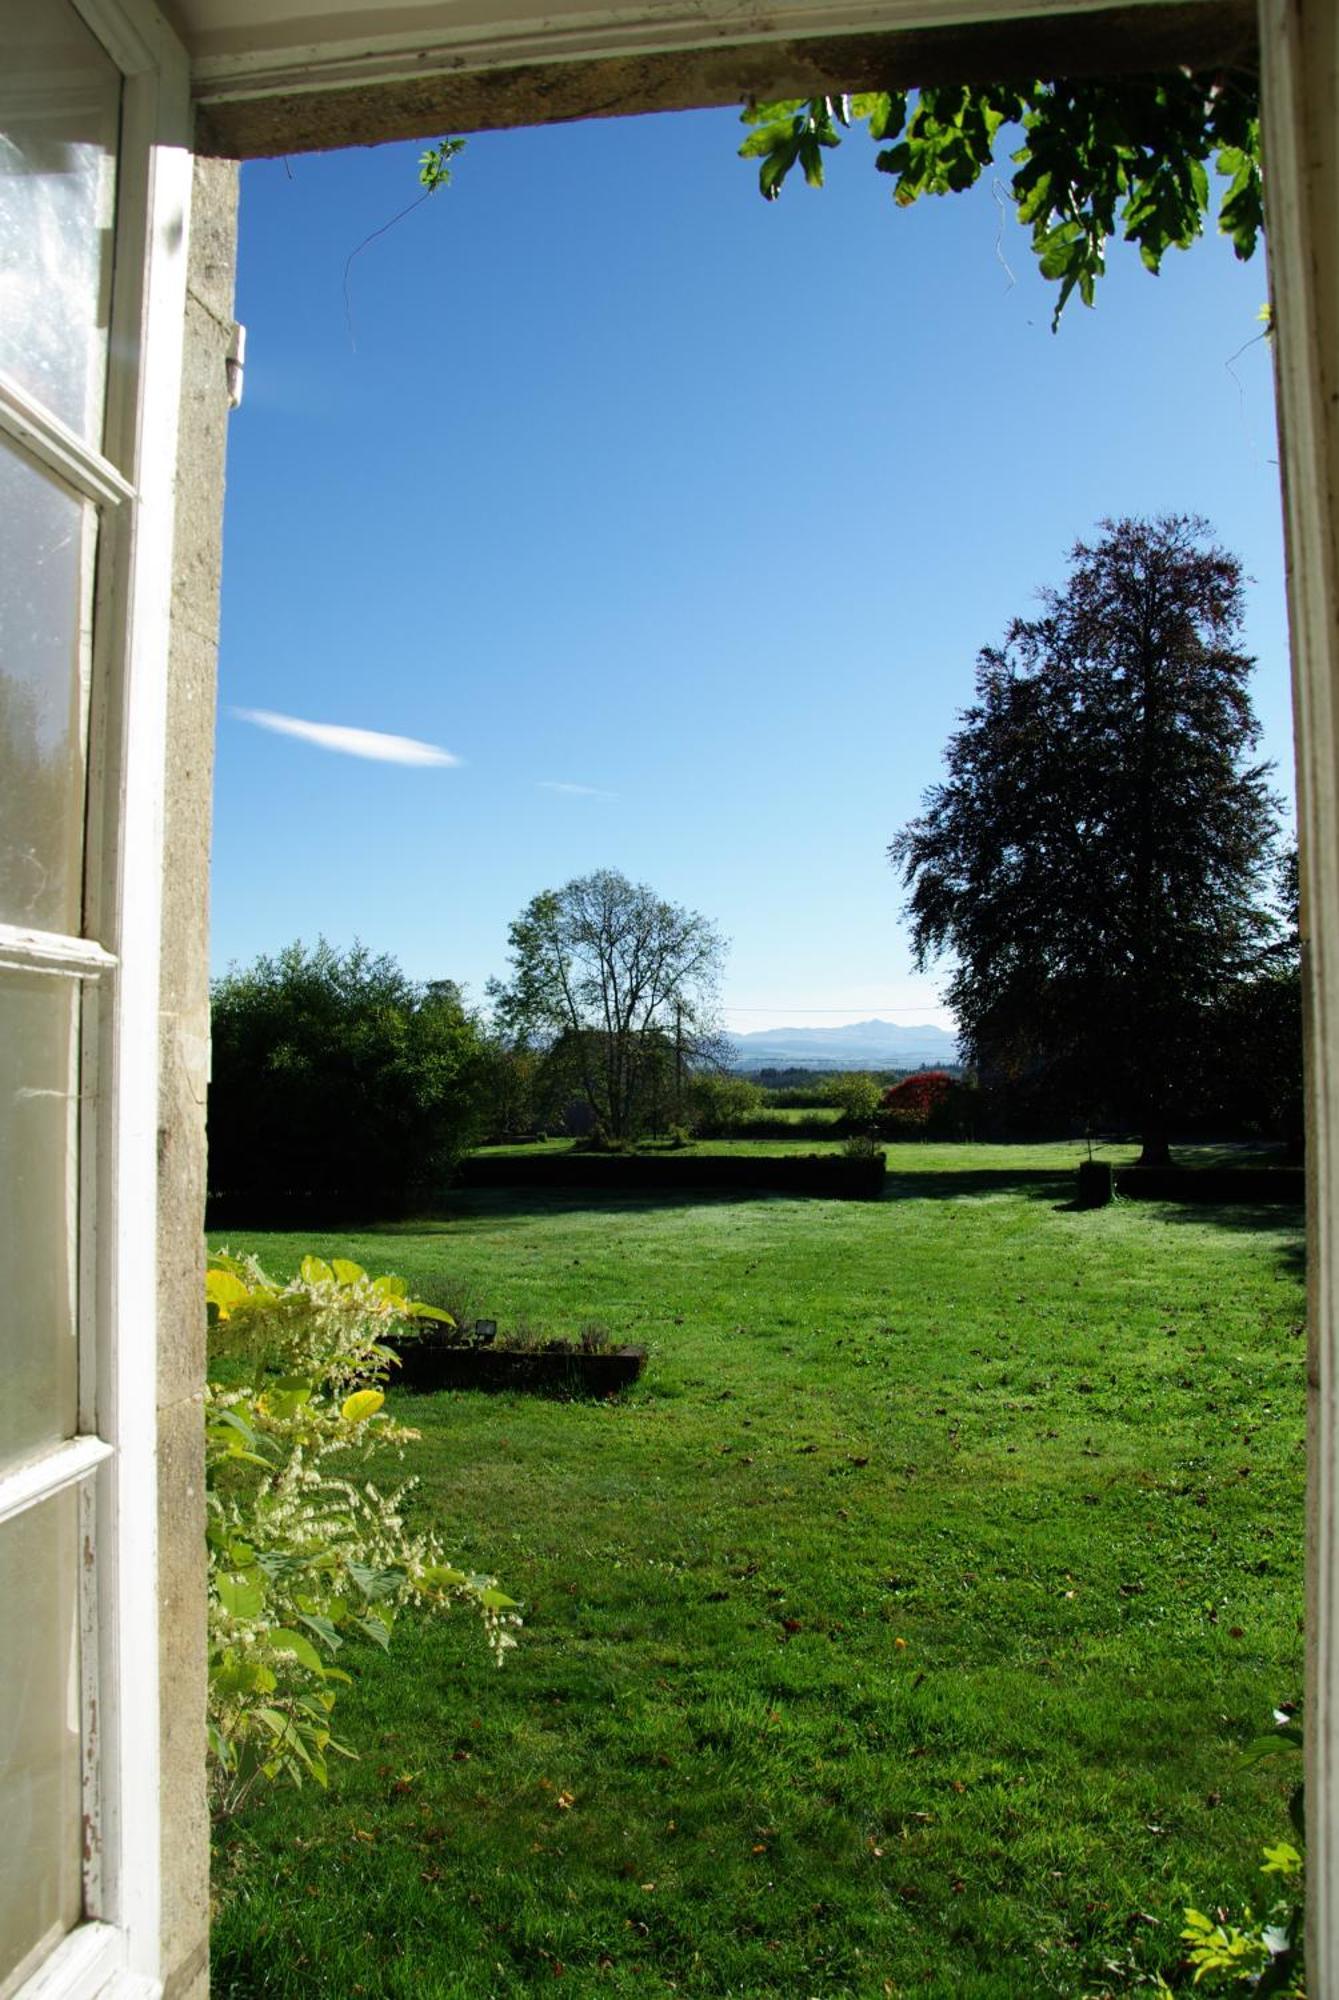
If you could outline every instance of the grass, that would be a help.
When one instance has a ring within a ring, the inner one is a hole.
[[[1259,1901],[1258,1846],[1287,1830],[1279,1777],[1241,1754],[1301,1680],[1304,1353],[1300,1218],[1285,1210],[1182,1210],[1143,1203],[1069,1213],[1073,1148],[900,1147],[884,1202],[627,1200],[601,1208],[517,1194],[459,1197],[449,1218],[331,1238],[232,1237],[284,1271],[309,1247],[401,1272],[420,1290],[466,1283],[489,1314],[567,1334],[593,1319],[652,1348],[644,1381],[617,1406],[465,1395],[395,1400],[423,1434],[411,1455],[422,1507],[467,1562],[495,1570],[528,1608],[521,1648],[498,1673],[466,1617],[402,1624],[389,1657],[367,1650],[340,1707],[344,1734],[363,1749],[325,1796],[275,1794],[219,1832],[214,1994],[479,2000],[510,1995],[933,1996],[972,2000],[1120,1992],[1154,1965],[1174,1973],[1181,1905]]]

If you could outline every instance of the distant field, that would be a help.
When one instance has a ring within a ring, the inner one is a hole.
[[[528,1607],[520,1651],[497,1673],[467,1619],[406,1621],[388,1657],[365,1648],[340,1715],[363,1758],[338,1768],[329,1795],[272,1796],[218,1836],[212,1992],[218,2000],[502,2000],[545,1993],[729,2000],[1027,2000],[1125,1993],[1155,1968],[1175,1971],[1182,1904],[1259,1903],[1258,1846],[1287,1830],[1280,1777],[1241,1753],[1301,1682],[1304,1354],[1300,1216],[1128,1203],[1090,1214],[1067,1209],[1080,1145],[897,1148],[884,1201],[622,1199],[608,1207],[519,1193],[457,1195],[438,1219],[349,1235],[232,1237],[283,1272],[309,1247],[401,1273],[423,1292],[469,1288],[480,1312],[568,1335],[592,1320],[651,1348],[644,1380],[616,1406],[463,1394],[393,1400],[422,1433],[404,1467],[423,1482],[411,1503],[467,1562],[495,1569]]]

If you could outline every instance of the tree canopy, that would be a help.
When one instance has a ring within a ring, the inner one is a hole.
[[[665,1103],[681,1091],[684,1072],[709,1047],[715,1032],[715,992],[726,945],[706,917],[668,902],[647,886],[606,868],[535,896],[510,927],[511,977],[489,987],[497,1018],[504,1031],[562,1051],[594,1120],[611,1140],[632,1137],[652,1112],[658,1092]]]
[[[764,198],[775,201],[795,166],[812,188],[824,183],[824,153],[840,145],[842,130],[863,122],[881,147],[875,169],[892,177],[896,205],[968,189],[995,160],[996,146],[1011,133],[1022,140],[1012,153],[1011,193],[1020,222],[1030,226],[1041,275],[1060,284],[1053,326],[1075,291],[1090,306],[1114,234],[1136,245],[1147,269],[1156,273],[1168,248],[1188,248],[1202,233],[1211,212],[1210,163],[1221,180],[1218,225],[1242,260],[1252,256],[1263,226],[1258,80],[1248,71],[1204,74],[1181,71],[1160,75],[1000,84],[963,84],[860,95],[758,103],[745,108],[744,121],[755,128],[740,148],[741,156],[759,159],[759,186]]]
[[[1243,613],[1241,564],[1214,543],[1200,518],[1105,521],[1100,542],[1075,544],[1067,585],[1043,593],[1043,616],[1012,623],[1002,644],[979,654],[975,699],[945,749],[946,775],[889,849],[911,893],[908,909],[919,964],[946,953],[954,963],[947,996],[974,1064],[1070,1113],[1113,1117],[1142,1128],[1150,1158],[1165,1150],[1166,1126],[1213,1009],[1259,970],[1274,928],[1265,891],[1275,852],[1277,806],[1254,751],[1259,734],[1247,686],[1253,662],[1237,648]]]
[[[323,939],[310,951],[300,941],[221,978],[213,988],[213,1071],[209,1108],[210,1190],[224,1200],[267,1212],[315,1198],[349,1212],[386,1213],[403,1204],[413,1191],[439,1185],[476,1133],[487,1060],[482,1035],[453,982],[416,983],[388,955],[374,956],[359,944],[342,954]]]

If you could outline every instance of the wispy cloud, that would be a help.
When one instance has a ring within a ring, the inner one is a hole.
[[[609,801],[617,799],[618,795],[610,791],[578,783],[558,781],[539,781],[539,787],[564,796],[586,797]]]
[[[458,766],[462,760],[443,748],[423,741],[377,731],[306,720],[261,709],[233,708],[234,717],[274,732],[292,736],[326,750],[367,760],[419,767]]]

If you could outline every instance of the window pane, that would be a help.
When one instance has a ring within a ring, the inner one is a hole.
[[[0,1716],[0,2000],[5,2000],[81,1915],[80,1686],[78,1652],[78,1490],[70,1488],[0,1526],[0,1682],[6,1690]]]
[[[19,449],[0,441],[0,531],[4,539],[0,566],[0,922],[74,935],[81,929],[85,740],[90,620],[96,510],[48,476]]]
[[[6,1276],[0,1299],[0,1344],[4,1389],[0,1397],[0,1467],[74,1434],[77,1427],[76,1274],[79,982],[54,975],[5,973],[0,979],[0,1268]],[[0,1592],[0,1625],[11,1621],[13,1606]]]
[[[0,0],[0,45],[5,51],[0,93],[0,367],[94,446],[101,440],[111,279],[115,157],[120,97],[120,74],[67,0]]]

